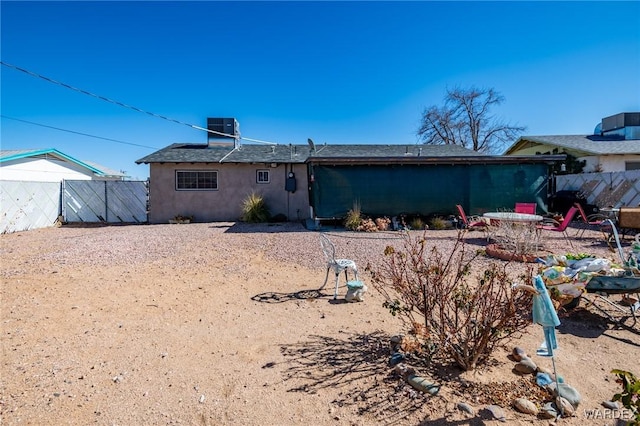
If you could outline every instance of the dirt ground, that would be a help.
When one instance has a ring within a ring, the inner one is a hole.
[[[222,425],[356,425],[501,424],[486,414],[487,388],[536,393],[531,377],[516,375],[509,354],[515,345],[525,349],[539,365],[553,370],[552,360],[534,355],[543,338],[541,326],[531,325],[522,337],[497,351],[490,364],[472,372],[449,370],[433,378],[442,385],[437,397],[416,392],[394,373],[389,365],[391,336],[402,332],[400,322],[382,307],[382,297],[370,286],[362,303],[345,303],[343,278],[338,300],[333,300],[332,280],[320,291],[326,272],[317,234],[297,224],[255,225],[228,223],[48,228],[0,236],[1,320],[0,423],[40,425],[85,424],[126,425],[155,424]],[[615,424],[615,413],[607,412],[601,404],[621,389],[610,371],[615,368],[640,373],[640,322],[632,327],[630,318],[621,326],[593,307],[582,306],[562,317],[558,333],[559,349],[554,360],[558,373],[583,396],[576,417],[556,420],[558,425]],[[340,256],[354,259],[360,267],[363,282],[371,283],[363,265],[381,263],[385,246],[402,244],[398,233],[352,233],[337,229],[328,230]],[[587,231],[583,239],[573,239],[576,251],[616,259],[598,233]],[[505,404],[507,424],[549,424],[555,422],[521,414]],[[456,231],[427,231],[428,242],[445,250],[457,237]],[[549,236],[544,244],[553,251],[568,252],[563,236]],[[478,413],[472,418],[456,408],[458,402],[466,402]],[[479,235],[468,234],[468,243],[480,247],[487,242]],[[588,411],[593,409],[597,419],[588,419]],[[621,319],[625,314],[605,309]]]

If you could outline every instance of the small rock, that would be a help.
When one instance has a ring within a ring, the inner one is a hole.
[[[539,411],[534,403],[524,398],[519,398],[514,401],[514,407],[519,411],[523,413],[528,414],[537,415]]]
[[[402,353],[396,352],[394,353],[393,353],[389,360],[389,364],[390,366],[394,366],[404,361],[405,357]]]
[[[602,404],[604,407],[613,410],[618,410],[621,408],[619,403],[616,401],[604,401]]]
[[[390,342],[391,350],[392,352],[396,352],[400,350],[401,349],[401,345],[404,338],[404,335],[395,335],[390,338]]]
[[[394,371],[398,374],[404,378],[405,378],[411,375],[415,375],[417,371],[413,368],[403,363],[399,363],[394,367]]]
[[[408,367],[403,363],[399,363],[394,367],[394,371],[398,374],[402,376],[403,376],[407,373]]]
[[[404,335],[395,335],[391,337],[390,340],[392,344],[400,344],[402,341],[404,337]]]
[[[571,417],[575,415],[575,409],[571,403],[566,399],[563,397],[558,396],[555,400],[557,408],[558,406],[563,417]]]
[[[577,408],[581,401],[581,395],[576,389],[569,385],[564,383],[559,383],[559,393],[556,388],[556,384],[554,382],[548,386],[554,393],[556,395],[560,395],[565,399],[575,408]]]
[[[515,367],[514,367],[516,371],[525,374],[530,374],[536,371],[537,370],[537,366],[531,359],[527,358],[523,358],[522,360],[517,363],[516,363]]]
[[[524,357],[527,357],[527,355],[525,351],[521,348],[516,346],[513,350],[512,353],[513,358],[517,361],[521,361]]]
[[[472,416],[476,415],[475,414],[475,410],[469,405],[463,402],[459,402],[456,406],[458,409]]]
[[[205,395],[201,395],[199,399],[199,403],[202,403],[200,404],[204,403],[205,399]]]
[[[496,405],[490,405],[485,408],[491,413],[491,414],[494,418],[502,422],[506,422],[506,418],[504,410],[500,406]]]
[[[551,402],[546,402],[548,403],[544,404],[540,412],[541,417],[548,419],[555,418],[557,418],[559,414],[556,406],[555,403]]]

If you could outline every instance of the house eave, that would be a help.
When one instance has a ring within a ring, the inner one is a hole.
[[[76,159],[53,148],[48,149],[32,150],[28,150],[21,153],[0,158],[0,162],[7,162],[21,159],[34,158],[41,156],[48,156],[57,157],[57,158],[79,166],[100,177],[107,177],[114,176],[96,168],[82,161]]]
[[[441,164],[504,164],[543,163],[552,164],[566,160],[566,155],[562,154],[560,155],[494,156],[472,156],[430,157],[371,157],[363,158],[341,157],[311,157],[306,161],[310,164],[333,164],[338,165],[361,164],[383,164],[387,165],[394,164],[428,165]]]

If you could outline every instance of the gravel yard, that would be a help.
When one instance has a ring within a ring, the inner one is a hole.
[[[250,425],[493,424],[494,420],[469,420],[455,406],[463,401],[480,410],[484,404],[482,395],[472,394],[484,385],[498,387],[525,380],[513,373],[513,363],[507,356],[515,344],[533,353],[542,340],[542,328],[533,324],[519,340],[495,353],[495,361],[475,372],[457,372],[435,398],[416,393],[393,374],[389,364],[389,337],[402,332],[399,321],[382,307],[382,297],[370,286],[362,304],[332,300],[332,276],[323,291],[314,293],[323,283],[326,271],[317,233],[296,224],[255,225],[235,223],[195,223],[186,225],[68,226],[1,235],[1,311],[0,424],[97,424],[120,425],[157,424]],[[626,369],[639,375],[640,323],[632,329],[617,327],[593,309],[580,308],[561,319],[558,336],[560,348],[556,360],[558,372],[582,394],[583,402],[576,417],[558,421],[561,425],[591,424],[583,410],[598,409],[619,390],[610,369]],[[325,229],[336,246],[338,256],[355,260],[367,285],[371,279],[364,266],[381,264],[386,245],[402,249],[402,232],[357,233],[331,228]],[[617,261],[598,232],[587,231],[571,251],[562,235],[545,235],[545,253],[587,252]],[[447,252],[456,243],[457,231],[426,231],[427,243]],[[550,422],[521,414],[506,406],[508,424],[546,424]],[[487,243],[481,232],[469,232],[464,236],[468,249],[482,249]],[[514,261],[508,265],[516,272],[527,267]],[[544,367],[551,368],[551,359],[537,358]],[[482,256],[482,262],[504,262]],[[344,278],[339,293],[344,297]],[[471,383],[467,390],[458,383]],[[602,418],[592,424],[607,424]],[[412,238],[423,232],[411,231]]]

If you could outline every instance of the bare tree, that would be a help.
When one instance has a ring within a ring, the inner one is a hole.
[[[491,107],[499,105],[504,101],[504,97],[493,89],[481,89],[474,87],[466,89],[458,88],[448,89],[442,107],[434,106],[425,109],[417,135],[426,144],[458,145],[478,152],[489,153],[497,153],[504,149],[506,144],[516,139],[526,128],[518,126],[513,126],[490,114]]]

